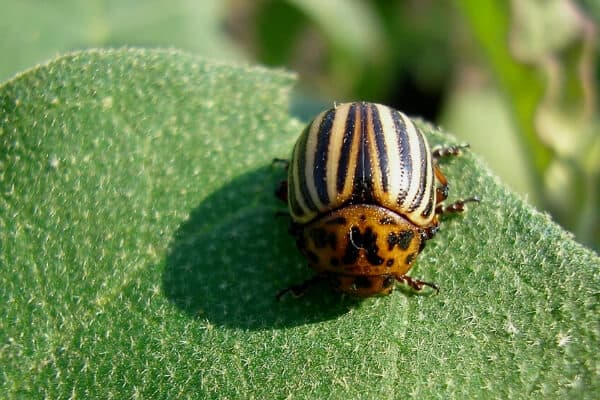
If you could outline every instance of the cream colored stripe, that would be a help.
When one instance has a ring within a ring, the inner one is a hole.
[[[326,176],[329,201],[333,203],[337,197],[337,176],[338,166],[340,158],[347,118],[351,103],[345,103],[336,107],[335,112],[336,112],[332,127],[328,149],[329,152],[326,166],[327,170]]]
[[[352,198],[353,185],[355,177],[356,167],[358,160],[358,156],[360,143],[359,139],[363,121],[361,121],[360,105],[356,102],[355,113],[355,118],[354,131],[351,137],[352,144],[350,149],[349,160],[344,181],[344,185],[342,193],[338,197],[342,202]]]
[[[367,120],[364,122],[367,124],[365,132],[366,132],[366,140],[368,147],[369,159],[365,161],[370,163],[373,176],[372,182],[373,184],[373,190],[376,198],[381,200],[381,193],[383,192],[382,177],[382,173],[380,168],[378,152],[374,128],[374,116],[370,106],[367,106]]]
[[[388,192],[387,197],[390,203],[389,206],[394,206],[399,195],[399,189],[405,182],[406,177],[402,172],[404,167],[399,153],[399,138],[396,133],[394,124],[391,113],[396,111],[382,105],[377,105],[380,119],[384,135],[385,144],[388,162]]]

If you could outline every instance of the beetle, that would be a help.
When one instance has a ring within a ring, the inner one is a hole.
[[[428,240],[434,237],[439,228],[441,214],[462,212],[467,202],[479,202],[479,197],[475,196],[444,206],[443,202],[448,197],[449,183],[437,164],[442,157],[459,155],[468,145],[442,147],[431,150],[425,136],[409,117],[401,112],[380,104],[364,102],[341,103],[319,114],[304,130],[296,141],[290,160],[277,160],[285,163],[288,173],[287,181],[282,181],[275,194],[287,204],[292,221],[289,230],[316,275],[301,283],[277,292],[276,299],[289,292],[299,297],[311,286],[320,281],[326,281],[336,291],[359,297],[389,294],[394,288],[396,281],[403,282],[418,292],[427,286],[439,292],[438,285],[406,275]]]

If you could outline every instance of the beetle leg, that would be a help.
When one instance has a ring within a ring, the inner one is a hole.
[[[288,198],[288,184],[287,180],[282,180],[284,181],[279,182],[275,190],[275,196],[279,199],[284,202],[287,202]]]
[[[434,164],[434,175],[441,185],[436,188],[436,206],[435,213],[438,214],[463,212],[465,208],[465,204],[469,202],[479,202],[480,200],[478,196],[474,196],[463,200],[459,200],[449,205],[445,206],[441,203],[448,198],[449,186],[448,181],[437,164]],[[438,148],[431,153],[436,161],[441,157],[460,154],[461,149],[469,147],[466,143],[465,145],[445,147],[446,148]],[[431,234],[427,239],[431,238]]]
[[[439,230],[439,225],[440,224],[436,223],[424,228],[421,232],[421,236],[424,240],[428,240],[434,237],[434,236]]]
[[[436,207],[435,214],[455,213],[462,212],[465,210],[465,204],[471,202],[480,202],[480,198],[478,196],[474,196],[469,198],[457,201],[449,205],[445,206],[441,204]]]
[[[396,275],[396,279],[407,284],[413,289],[417,291],[420,291],[426,286],[430,287],[436,291],[436,293],[439,293],[439,288],[436,284],[412,278],[406,275]]]
[[[420,230],[420,235],[421,239],[420,246],[418,251],[420,254],[425,247],[427,239],[428,240],[434,237],[435,235],[439,230],[439,222],[437,218],[437,216],[435,216],[433,221],[432,224]]]
[[[323,280],[323,276],[319,275],[315,275],[310,278],[299,284],[293,285],[284,289],[280,290],[275,296],[277,301],[280,301],[281,297],[290,291],[294,297],[300,297],[304,295],[308,289]]]
[[[432,152],[432,156],[434,160],[434,172],[437,179],[442,186],[436,187],[436,204],[438,204],[445,200],[448,197],[449,187],[447,179],[442,172],[437,163],[440,159],[449,156],[456,156],[461,154],[462,150],[468,148],[469,146],[467,143],[462,145],[458,145],[443,147],[439,147],[435,148]]]
[[[432,150],[432,155],[435,161],[439,160],[439,159],[450,155],[455,156],[460,155],[462,150],[470,147],[469,144],[463,144],[461,145],[456,145],[444,147],[437,147]]]
[[[441,170],[436,163],[434,166],[434,173],[436,178],[440,183],[442,185],[436,188],[436,204],[438,204],[445,200],[448,196],[449,189],[449,185],[447,179],[444,175]]]
[[[279,164],[283,165],[283,166],[286,171],[289,167],[290,161],[286,159],[276,158],[274,158],[272,162],[272,164]]]
[[[287,180],[282,180],[278,185],[275,190],[275,196],[284,202],[287,202],[287,195],[288,185]],[[274,164],[279,164],[283,165],[284,169],[287,171],[289,167],[290,161],[285,159],[278,158],[274,158],[272,162]]]

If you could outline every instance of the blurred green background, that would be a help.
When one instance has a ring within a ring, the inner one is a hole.
[[[306,120],[335,101],[362,100],[381,102],[436,123],[466,142],[509,185],[576,235],[579,242],[600,250],[600,114],[598,110],[600,1],[594,0],[436,0],[385,1],[381,0],[284,0],[124,1],[104,0],[86,1],[63,0],[49,3],[36,1],[2,2],[0,17],[1,50],[0,81],[64,52],[95,47],[141,46],[146,47],[176,47],[214,59],[256,63],[298,71],[300,83],[291,108],[298,117]]]

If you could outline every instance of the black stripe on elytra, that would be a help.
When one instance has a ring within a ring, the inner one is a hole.
[[[371,106],[371,113],[373,126],[373,130],[376,144],[377,148],[377,157],[380,171],[382,179],[382,187],[384,192],[388,192],[388,178],[389,170],[387,154],[385,140],[385,134],[384,134],[378,109],[373,103]]]
[[[357,156],[352,195],[352,201],[355,203],[370,204],[374,203],[371,164],[367,133],[367,115],[368,111],[366,103],[360,103],[360,118],[361,126],[359,139],[359,150]]]
[[[415,127],[419,141],[419,156],[421,164],[420,178],[418,184],[418,190],[416,195],[413,201],[408,210],[410,212],[416,210],[422,203],[424,195],[425,190],[427,186],[426,177],[427,179],[427,173],[431,166],[429,161],[430,157],[427,153],[426,147],[425,143],[424,138],[417,128]]]
[[[396,134],[397,148],[399,153],[400,165],[396,167],[401,169],[400,173],[403,178],[401,180],[402,184],[407,186],[400,188],[397,200],[397,205],[402,205],[408,194],[408,190],[411,184],[412,174],[412,160],[410,154],[410,144],[405,124],[403,119],[399,112],[393,111],[391,114]]]
[[[306,178],[305,169],[306,171],[306,152],[307,142],[310,131],[312,124],[310,124],[302,135],[299,143],[298,144],[298,168],[299,182],[296,183],[300,185],[301,196],[302,194],[302,199],[308,209],[315,211],[318,210],[316,206],[310,195]]]
[[[322,204],[329,204],[329,199],[326,178],[327,173],[326,168],[329,150],[329,141],[332,127],[335,116],[335,109],[331,109],[326,113],[321,122],[317,134],[317,143],[315,151],[315,161],[313,173],[313,176],[319,199]]]
[[[298,216],[304,216],[304,211],[297,201],[295,190],[289,190],[288,196],[289,198],[289,204],[294,214]],[[296,184],[292,173],[288,173],[288,188],[294,189]]]
[[[431,213],[433,208],[435,189],[435,187],[432,182],[431,188],[430,186],[429,191],[429,197],[427,205],[421,214],[424,217],[428,217]]]
[[[356,122],[356,104],[352,104],[349,109],[345,125],[342,146],[338,166],[336,188],[338,193],[342,193],[348,173],[348,166],[350,158],[351,149],[354,138],[354,134]]]

